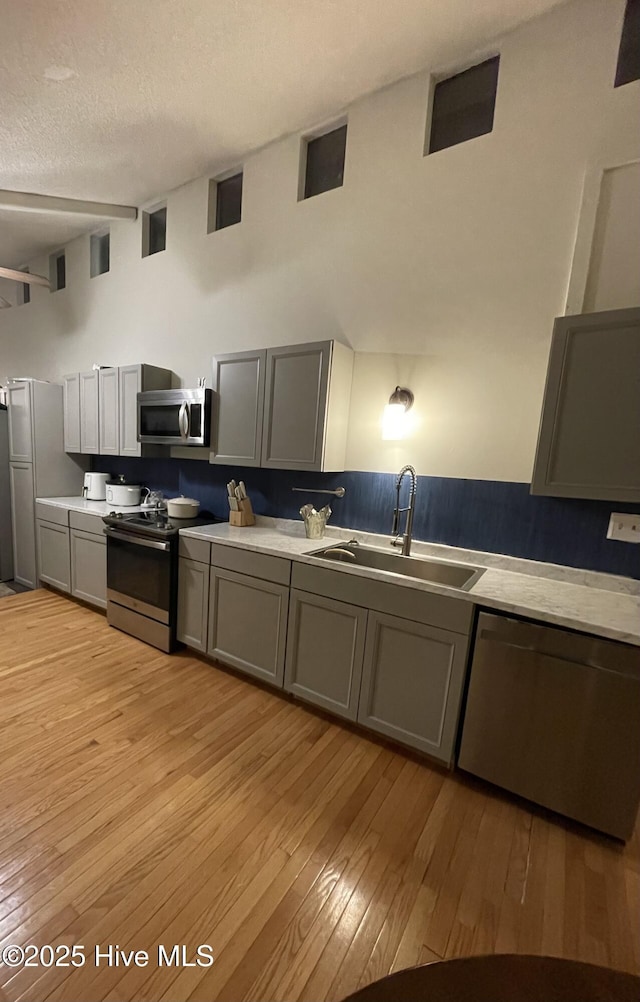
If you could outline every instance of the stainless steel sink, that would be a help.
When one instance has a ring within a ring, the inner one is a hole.
[[[361,545],[354,541],[332,545],[308,554],[338,564],[366,567],[398,574],[463,590],[469,590],[484,572],[484,568],[468,565],[388,553],[380,549]]]

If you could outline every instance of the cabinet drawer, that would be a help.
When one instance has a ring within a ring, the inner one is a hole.
[[[296,562],[293,567],[291,584],[293,588],[360,606],[372,610],[397,616],[412,621],[464,634],[469,634],[473,612],[473,603],[464,599],[438,595],[411,588]]]
[[[70,511],[69,516],[69,523],[71,528],[102,536],[104,533],[105,526],[100,516],[81,512]]]
[[[69,513],[68,509],[56,507],[39,502],[36,502],[35,509],[35,515],[36,519],[59,525],[69,526]]]
[[[211,562],[214,566],[288,586],[291,578],[291,561],[285,559],[219,544],[213,543],[211,553]]]
[[[210,564],[211,546],[210,541],[197,539],[186,537],[180,534],[179,537],[179,556],[185,558],[198,561],[206,564]]]

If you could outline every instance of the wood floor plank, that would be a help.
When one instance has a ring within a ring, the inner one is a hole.
[[[639,972],[640,844],[637,830],[627,847],[516,800],[475,780],[416,759],[184,651],[170,658],[108,627],[104,616],[47,590],[0,598],[0,944],[83,945],[88,959],[83,969],[0,968],[0,997],[8,1002],[132,1002],[331,1001],[393,970],[446,957],[483,952],[548,953]],[[200,943],[211,943],[216,960],[211,968],[157,966],[158,944],[183,943],[192,954]],[[95,944],[150,951],[149,967],[94,967]]]

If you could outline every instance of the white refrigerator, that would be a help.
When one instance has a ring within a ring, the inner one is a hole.
[[[9,449],[8,426],[8,414],[7,409],[4,405],[0,405],[0,581],[7,581],[13,579],[13,562],[11,524],[12,524],[9,482]]]
[[[64,452],[63,416],[63,386],[31,379],[8,382],[7,395],[9,426],[9,475],[11,506],[14,579],[25,587],[36,588],[38,581],[36,545],[35,497],[81,496],[85,461]]]

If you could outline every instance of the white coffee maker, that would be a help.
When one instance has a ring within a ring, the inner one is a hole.
[[[84,475],[83,497],[89,500],[106,500],[106,482],[111,479],[111,475],[106,473],[97,473],[89,472]]]

